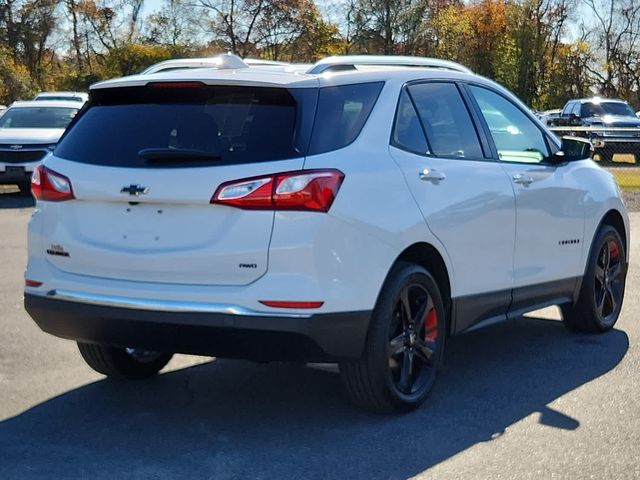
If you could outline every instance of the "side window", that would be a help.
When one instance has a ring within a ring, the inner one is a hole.
[[[429,153],[429,150],[420,121],[406,89],[403,89],[398,105],[391,143],[395,146],[404,150],[423,155]]]
[[[381,82],[320,88],[318,96],[318,104],[314,126],[309,149],[310,155],[332,151],[347,146],[355,140],[363,128],[383,86]]]
[[[581,110],[582,104],[579,102],[575,102],[574,107],[571,112],[577,116],[580,116],[581,114]]]
[[[562,116],[568,116],[573,110],[575,106],[575,102],[569,102],[565,107],[561,113]]]
[[[537,163],[541,162],[549,156],[549,150],[542,131],[517,107],[507,99],[491,91],[481,87],[471,86],[472,91],[476,99],[492,135],[500,160],[508,162],[514,162]]]
[[[485,158],[474,126],[460,93],[455,85],[451,83],[425,83],[413,85],[408,88],[410,94],[413,99],[426,134],[432,154],[439,157],[477,159]]]

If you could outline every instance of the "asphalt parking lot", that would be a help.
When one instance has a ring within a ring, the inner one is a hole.
[[[635,261],[640,251],[640,213],[632,213],[632,252],[624,309],[616,328],[605,335],[574,335],[564,329],[554,309],[457,337],[449,341],[445,367],[426,406],[405,416],[377,416],[359,412],[347,403],[334,369],[220,360],[200,357],[176,356],[160,376],[145,382],[120,383],[104,379],[85,366],[73,342],[58,339],[41,332],[23,310],[21,297],[26,256],[25,234],[32,201],[6,189],[0,192],[0,479],[62,478],[191,479],[363,479],[371,480],[417,478],[460,479],[564,478],[625,479],[640,478],[640,352],[638,348],[640,301],[636,293],[640,283],[640,268]]]

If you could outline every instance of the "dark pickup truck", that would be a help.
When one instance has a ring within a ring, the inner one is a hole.
[[[623,100],[594,97],[586,99],[575,99],[567,102],[558,118],[554,119],[553,126],[558,127],[589,127],[582,130],[573,130],[570,134],[588,137],[592,142],[596,153],[602,162],[611,162],[615,153],[631,153],[636,154],[640,148],[640,118],[637,118],[631,106]]]

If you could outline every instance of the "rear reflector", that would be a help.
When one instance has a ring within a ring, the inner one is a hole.
[[[325,170],[307,170],[281,173],[265,176],[242,179],[225,183],[219,186],[210,202],[222,204],[244,209],[289,210],[328,212],[344,179],[344,174],[338,170],[332,169]]]
[[[66,177],[42,165],[38,165],[34,170],[31,180],[31,188],[33,196],[38,200],[51,201],[56,202],[70,200],[75,198],[70,180]]]
[[[25,286],[30,287],[38,287],[42,285],[42,282],[36,281],[35,280],[25,279]]]
[[[271,301],[261,300],[260,303],[266,306],[277,308],[307,309],[319,308],[325,303],[322,301]]]

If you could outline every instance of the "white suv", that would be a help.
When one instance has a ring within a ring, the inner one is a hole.
[[[185,70],[124,78],[93,85],[87,107],[76,118],[52,155],[33,173],[32,190],[38,202],[29,227],[29,252],[25,292],[25,308],[44,331],[77,341],[84,360],[97,371],[113,377],[140,378],[156,374],[176,352],[234,358],[338,362],[348,395],[359,405],[374,411],[405,411],[420,405],[433,385],[447,337],[549,305],[560,305],[568,328],[599,333],[613,328],[621,310],[628,260],[629,224],[614,178],[589,159],[590,143],[576,139],[557,140],[510,92],[488,80],[449,65],[442,68],[369,67],[361,69],[345,60],[332,74],[295,74],[249,68]]]

